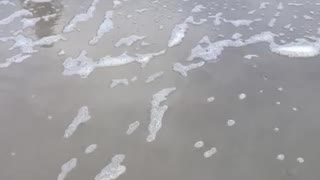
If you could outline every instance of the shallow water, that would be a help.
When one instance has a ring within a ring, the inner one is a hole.
[[[247,0],[242,1],[176,0],[157,0],[153,1],[115,0],[111,1],[95,0],[0,0],[0,52],[2,56],[0,71],[0,112],[1,116],[0,137],[0,180],[37,180],[62,178],[66,180],[149,179],[196,179],[247,180],[318,179],[320,161],[318,140],[320,136],[319,110],[320,72],[319,68],[320,34],[319,3],[312,1],[267,0],[263,1]],[[79,116],[79,110],[87,106],[86,113],[91,118]],[[171,93],[159,95],[159,92],[165,92],[167,88],[176,88]],[[69,126],[72,126],[72,136],[64,137]],[[86,52],[87,58],[78,58],[81,52]],[[126,80],[121,84],[110,86],[118,80]],[[74,30],[63,31],[71,23]],[[82,21],[71,21],[78,15]],[[96,43],[89,43],[98,36]]]

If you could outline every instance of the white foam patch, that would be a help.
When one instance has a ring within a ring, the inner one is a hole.
[[[277,7],[278,10],[283,10],[284,8],[283,4],[284,3],[280,2]]]
[[[263,9],[267,8],[267,6],[271,3],[269,2],[261,2],[259,8],[259,9]]]
[[[222,15],[224,14],[221,12],[220,12],[215,15],[207,17],[210,18],[214,18],[214,25],[218,26],[219,25],[221,24],[221,20],[223,20]]]
[[[82,50],[80,54],[77,58],[72,58],[70,57],[65,60],[63,64],[64,68],[63,75],[67,76],[78,75],[83,78],[85,78],[94,70],[95,66],[95,64],[92,59],[87,56],[87,52],[83,50]]]
[[[142,40],[146,38],[146,36],[130,35],[130,36],[122,38],[115,44],[115,47],[119,47],[124,45],[126,46],[130,46],[137,41]]]
[[[162,120],[164,115],[168,108],[168,106],[166,105],[161,105],[161,103],[167,100],[167,96],[168,96],[176,90],[175,86],[170,88],[166,88],[161,90],[155,94],[153,96],[151,103],[150,122],[149,127],[148,125],[149,134],[146,140],[148,141],[146,142],[150,142],[154,141],[159,130],[161,129],[162,125]]]
[[[180,44],[184,38],[187,31],[189,27],[188,23],[189,23],[197,25],[201,24],[207,21],[206,19],[200,19],[199,22],[195,22],[193,18],[193,16],[189,16],[184,22],[175,26],[171,33],[170,39],[169,39],[168,43],[168,47],[172,47]]]
[[[101,67],[111,67],[124,65],[135,62],[140,63],[142,67],[145,67],[149,62],[151,60],[157,56],[163,55],[167,51],[163,50],[158,52],[153,53],[141,54],[137,54],[134,56],[130,56],[125,52],[122,54],[118,56],[114,57],[112,57],[108,55],[99,59],[100,60],[94,61],[89,57],[87,56],[87,52],[84,50],[82,50],[78,57],[74,58],[70,57],[65,60],[63,64],[64,68],[63,75],[68,76],[76,75],[80,75],[80,77],[85,78],[96,68]]]
[[[78,126],[84,123],[85,123],[90,120],[91,116],[90,117],[89,111],[87,106],[83,106],[78,110],[78,114],[77,115],[73,120],[72,122],[65,131],[64,136],[66,138],[68,138],[77,130]]]
[[[93,152],[97,149],[97,144],[92,144],[88,146],[87,147],[84,152],[86,153],[84,154],[89,154]]]
[[[212,147],[212,148],[204,152],[203,156],[206,158],[210,158],[212,156],[216,153],[217,153],[217,149],[214,147]]]
[[[18,54],[9,58],[5,59],[5,62],[1,63],[0,64],[0,68],[4,68],[8,67],[13,63],[20,63],[26,59],[31,57],[31,55],[28,55]]]
[[[206,63],[202,61],[198,63],[187,64],[189,65],[183,65],[180,63],[174,63],[173,66],[173,70],[181,74],[182,76],[187,77],[188,75],[188,73],[187,75],[188,71],[196,69],[201,67]]]
[[[236,27],[245,26],[249,26],[253,23],[259,21],[261,21],[261,19],[249,20],[245,19],[229,20],[223,19],[225,23],[226,22],[231,23],[232,25]]]
[[[121,164],[124,160],[125,159],[125,155],[121,154],[118,154],[113,157],[110,163],[103,168],[100,173],[95,176],[95,180],[114,180],[116,179],[126,171],[126,166],[125,166]]]
[[[0,0],[0,5],[9,5],[16,6],[16,4],[8,0],[2,0],[1,2]]]
[[[226,47],[240,47],[252,44],[258,43],[265,42],[269,43],[269,47],[272,52],[282,55],[290,57],[300,58],[304,58],[313,57],[319,55],[320,49],[320,39],[318,39],[314,42],[307,41],[306,39],[298,39],[294,42],[282,45],[279,45],[274,42],[274,38],[276,35],[270,32],[266,31],[256,35],[251,36],[246,40],[236,39],[238,40],[222,40],[215,42],[211,42],[207,36],[205,36],[199,41],[198,45],[193,48],[189,57],[188,56],[188,60],[193,60],[199,58],[208,61],[212,61],[217,62],[218,58]],[[207,45],[203,48],[203,44]]]
[[[249,59],[258,58],[260,56],[253,54],[249,54],[244,56],[245,59]]]
[[[268,25],[269,27],[273,27],[274,26],[277,19],[276,18],[272,18],[269,22]]]
[[[134,11],[139,13],[140,13],[140,14],[149,10],[150,9],[145,8],[141,9],[138,9]]]
[[[207,103],[208,101],[209,103],[214,101],[215,99],[215,97],[211,96],[213,97],[208,97],[207,99]]]
[[[24,18],[20,21],[23,23],[22,28],[23,29],[30,27],[32,27],[36,25],[41,19],[40,17],[36,17],[38,18],[33,18],[27,19],[29,18]]]
[[[240,39],[243,35],[239,33],[234,33],[236,34],[233,34],[231,38],[235,40]]]
[[[142,41],[140,45],[143,46],[147,46],[152,45],[150,43],[143,41]]]
[[[140,125],[140,122],[138,121],[136,121],[134,122],[130,124],[129,124],[128,128],[126,132],[127,135],[131,135]]]
[[[117,8],[118,6],[122,5],[122,2],[119,0],[113,0],[113,8]]]
[[[58,14],[54,13],[55,14],[44,15],[46,16],[41,16],[41,17],[44,21],[48,21],[53,18],[57,17]]]
[[[77,160],[76,158],[72,158],[61,166],[61,171],[58,176],[57,179],[58,180],[64,180],[68,174],[69,173],[77,166]]]
[[[307,20],[313,20],[314,18],[308,15],[303,15],[303,18]]]
[[[320,45],[320,43],[319,42],[313,43],[310,42],[305,40],[306,39],[297,39],[298,42],[294,42],[284,45],[278,45],[274,44],[273,46],[271,43],[271,51],[278,54],[290,57],[304,58],[309,57],[313,57],[319,55]]]
[[[305,4],[300,3],[296,3],[290,2],[292,3],[288,3],[288,6],[303,6]]]
[[[217,59],[221,54],[225,47],[237,47],[242,45],[243,43],[239,40],[234,41],[232,40],[224,40],[211,43],[208,36],[204,36],[199,42],[199,44],[191,50],[191,54],[188,59],[189,60],[194,60],[192,59],[200,58],[207,61],[212,61]],[[203,47],[200,45],[205,44],[209,45],[207,47]]]
[[[51,0],[26,0],[29,1],[36,3],[47,3],[53,1]]]
[[[64,50],[60,50],[58,53],[59,56],[65,55],[65,51]]]
[[[163,76],[164,74],[164,72],[162,71],[158,72],[157,72],[153,74],[148,77],[147,78],[145,82],[146,83],[150,83]]]
[[[194,13],[200,12],[205,9],[206,9],[206,7],[200,4],[198,5],[197,5],[190,11]]]
[[[194,145],[194,147],[198,149],[203,147],[204,146],[204,142],[202,141],[197,141]]]
[[[6,37],[0,38],[0,41],[6,42],[9,41],[15,41],[15,43],[8,49],[11,50],[18,48],[20,49],[22,53],[33,53],[38,52],[32,48],[36,47],[34,46],[51,45],[61,40],[66,40],[63,36],[59,35],[48,36],[40,39],[36,41],[33,41],[33,40],[22,35],[16,35],[18,36],[10,37]]]
[[[141,64],[142,67],[144,67],[148,64],[150,60],[157,56],[159,56],[165,54],[166,51],[164,50],[161,51],[153,53],[141,54],[136,54],[136,56],[128,56],[126,52],[117,57],[114,57],[106,56],[102,58],[98,61],[96,66],[99,67],[103,67],[116,66],[128,64],[133,62],[137,62]]]
[[[131,78],[130,81],[133,82],[137,81],[139,79],[137,78],[139,77],[135,76]]]
[[[89,8],[88,8],[86,13],[82,13],[77,15],[64,27],[63,31],[64,33],[68,33],[74,31],[76,28],[78,24],[78,23],[87,21],[92,18],[93,18],[94,14],[95,10],[96,12],[96,7],[97,3],[101,0],[93,0]]]
[[[3,19],[0,20],[0,25],[6,25],[12,22],[17,18],[23,17],[26,16],[31,16],[33,15],[32,12],[31,12],[27,10],[24,9],[16,11],[7,17]]]
[[[129,83],[128,79],[112,79],[110,86],[110,88],[115,88],[115,87],[120,85],[127,86],[129,85]]]
[[[252,10],[247,13],[250,14],[250,15],[255,13],[256,11],[257,10]]]
[[[94,45],[98,43],[98,42],[104,35],[106,33],[110,32],[114,27],[112,19],[113,15],[113,11],[108,11],[105,13],[104,20],[100,25],[98,29],[96,34],[89,42],[90,45]]]

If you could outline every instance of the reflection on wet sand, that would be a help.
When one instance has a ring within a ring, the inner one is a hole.
[[[55,28],[54,28],[57,23],[57,22],[61,16],[61,11],[62,13],[63,6],[60,0],[53,0],[49,2],[40,2],[42,3],[35,2],[28,0],[20,0],[21,6],[25,9],[30,11],[34,14],[32,16],[26,17],[28,20],[32,19],[36,20],[38,17],[39,19],[35,24],[33,27],[34,32],[37,37],[37,38],[41,39],[41,38],[53,35],[55,35]]]

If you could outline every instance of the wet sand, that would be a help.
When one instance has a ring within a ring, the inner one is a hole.
[[[33,26],[25,28],[21,34],[35,41],[48,36],[61,35],[66,38],[48,45],[35,46],[36,53],[31,53],[31,57],[19,63],[13,63],[8,67],[0,68],[0,112],[1,116],[0,137],[0,179],[13,180],[19,179],[30,180],[56,179],[61,171],[61,166],[72,158],[77,158],[77,165],[66,175],[65,180],[79,180],[94,179],[112,160],[116,155],[126,155],[121,164],[127,169],[116,178],[122,180],[151,179],[156,180],[165,179],[278,180],[306,179],[315,180],[319,177],[320,147],[316,141],[320,136],[318,114],[320,83],[319,56],[305,58],[289,57],[272,52],[267,42],[256,43],[239,47],[225,47],[218,59],[208,61],[198,58],[192,61],[187,61],[192,49],[198,45],[203,36],[209,36],[211,43],[231,38],[234,33],[241,33],[244,40],[265,31],[270,31],[278,36],[274,41],[278,44],[287,44],[300,37],[314,43],[310,37],[318,38],[319,5],[312,1],[300,1],[301,5],[288,5],[291,1],[282,1],[283,9],[278,9],[279,1],[268,0],[269,4],[259,9],[261,2],[252,0],[240,1],[210,1],[206,0],[188,1],[137,1],[129,0],[114,8],[112,1],[102,1],[98,2],[92,18],[86,21],[78,23],[75,31],[63,34],[63,29],[75,15],[86,12],[92,0],[54,0],[46,3],[28,2],[15,0],[13,5],[0,3],[0,19],[4,19],[14,12],[25,9],[33,14],[17,18],[10,23],[1,25],[0,37],[15,36],[15,32],[22,30],[22,18],[30,19],[55,14],[46,22],[43,18]],[[77,58],[82,50],[87,51],[87,56],[96,61],[105,56],[117,57],[126,51],[132,58],[139,54],[147,54],[166,50],[165,54],[154,57],[143,69],[138,61],[119,66],[109,67],[96,67],[85,79],[77,75],[65,76],[63,63],[68,57]],[[148,142],[151,106],[155,94],[163,89],[176,86],[176,90],[161,102],[160,106],[169,106],[162,117],[162,126],[159,130],[154,141]],[[174,26],[183,22],[192,15],[197,23],[201,19],[208,19],[200,25],[190,23],[180,44],[172,47],[167,47]],[[113,29],[105,33],[96,45],[89,45],[89,41],[95,36],[100,25],[104,21],[105,11],[113,11]],[[70,137],[64,138],[65,132],[83,106],[87,106],[91,117],[88,121],[81,123]],[[227,20],[243,19],[247,20],[262,19],[247,26],[237,27],[221,19],[221,25],[215,25],[213,16],[220,12],[224,13],[222,17]],[[204,61],[205,65],[188,72],[186,77],[173,70],[173,64],[178,62],[185,65]],[[15,42],[0,42],[0,51],[4,60],[20,53],[21,49],[8,50]],[[144,40],[139,40],[130,46],[114,47],[118,40],[131,35],[147,36]],[[110,88],[113,79],[128,79],[128,85],[120,85]],[[140,124],[130,136],[126,133],[130,124],[138,120]],[[145,83],[147,77],[161,71],[165,73],[150,83]],[[90,155],[84,152],[90,144],[96,144],[97,148]],[[204,153],[214,147],[218,150],[211,157],[205,158]],[[194,7],[200,4],[207,8],[200,12],[191,12]],[[194,144],[200,140],[204,142],[203,148],[195,148]],[[267,26],[271,18],[277,19],[273,27]],[[230,118],[236,123],[231,127],[226,123]],[[244,92],[247,96],[241,101],[238,96]],[[259,56],[251,59],[243,57],[252,54]],[[296,161],[300,156],[304,159],[303,164]],[[286,157],[282,160],[277,159],[280,153]],[[147,46],[141,46],[142,41],[152,44]],[[312,20],[304,19],[304,15],[311,16]],[[290,23],[293,29],[283,27]],[[208,102],[208,97],[214,97],[214,101]],[[62,49],[66,54],[57,55]],[[134,10],[148,9],[140,13]],[[136,75],[137,81],[131,81]],[[256,10],[252,15],[247,13]],[[274,15],[280,11],[279,17]]]

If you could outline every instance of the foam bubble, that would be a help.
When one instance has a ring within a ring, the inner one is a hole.
[[[95,180],[114,180],[116,179],[126,171],[126,166],[125,166],[121,164],[124,160],[125,159],[125,155],[121,154],[118,154],[113,157],[110,163],[103,168],[100,173],[95,176]]]
[[[88,154],[94,152],[97,148],[97,144],[92,144],[88,146],[87,146],[84,152],[86,153],[84,154]]]
[[[146,142],[150,142],[154,141],[159,130],[161,129],[162,125],[162,120],[164,115],[168,108],[168,106],[166,105],[161,105],[162,102],[167,100],[167,96],[171,95],[170,94],[176,90],[175,86],[170,88],[166,88],[161,90],[155,94],[153,96],[151,103],[150,122],[149,127],[148,125],[149,134],[146,140],[148,141]]]
[[[281,161],[283,161],[285,159],[285,155],[283,154],[279,154],[278,156],[277,154],[277,159]]]
[[[57,179],[58,180],[64,180],[68,174],[69,173],[77,166],[77,160],[76,158],[72,158],[61,166],[61,171],[58,176]]]
[[[207,103],[208,101],[209,103],[214,101],[215,99],[215,97],[211,96],[213,97],[208,97],[207,99]]]
[[[212,148],[204,152],[203,156],[206,158],[208,158],[215,154],[216,152],[217,154],[217,149],[214,147],[212,147]]]
[[[251,59],[259,57],[258,55],[252,54],[247,54],[249,55],[245,55],[244,58],[247,59]]]
[[[246,94],[242,93],[241,92],[238,96],[239,100],[243,100],[248,96]]]
[[[304,158],[300,157],[299,156],[296,160],[298,161],[296,162],[303,163],[305,162]]]
[[[235,120],[230,119],[228,120],[227,121],[227,125],[230,127],[235,125]]]
[[[112,20],[113,15],[113,11],[108,11],[105,13],[104,20],[100,25],[98,29],[96,34],[89,42],[90,45],[94,45],[98,43],[100,39],[104,36],[104,34],[110,31],[114,28]]]
[[[128,79],[112,79],[112,81],[110,85],[110,88],[113,88],[120,85],[128,86],[129,84],[129,83]]]
[[[140,125],[140,122],[138,121],[136,121],[134,122],[130,124],[129,124],[128,128],[126,132],[127,135],[131,135]]]
[[[204,142],[202,141],[197,141],[194,145],[195,148],[202,148],[204,146]]]
[[[90,117],[89,111],[87,106],[83,106],[78,110],[78,114],[77,115],[73,120],[72,122],[65,131],[64,136],[65,138],[69,138],[77,129],[79,125],[84,123],[90,120],[91,116]]]
[[[277,90],[279,91],[283,91],[284,90],[283,87],[278,87]]]

